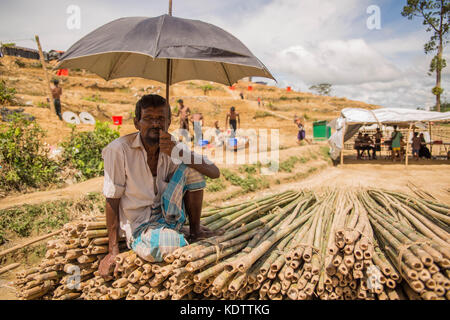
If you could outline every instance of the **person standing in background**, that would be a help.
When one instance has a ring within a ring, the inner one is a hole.
[[[200,113],[196,113],[191,116],[191,120],[193,124],[194,132],[194,144],[197,144],[201,139],[202,141],[202,131],[203,123],[204,119],[202,114]]]
[[[60,98],[62,94],[62,89],[63,88],[59,87],[59,81],[58,79],[54,79],[53,82],[54,86],[51,90],[54,101],[54,103],[55,111],[60,120],[62,120],[61,109],[61,105]]]
[[[240,127],[240,118],[239,113],[236,112],[234,106],[232,106],[229,113],[227,113],[226,120],[226,128],[228,128],[228,124],[230,125],[231,129],[231,138],[234,138],[237,130],[238,126]]]
[[[184,106],[184,103],[182,99],[178,99],[179,108],[177,113],[175,116],[180,117],[180,123],[181,135],[184,136],[186,141],[190,140],[189,139],[189,117],[191,113],[190,109],[188,107]]]

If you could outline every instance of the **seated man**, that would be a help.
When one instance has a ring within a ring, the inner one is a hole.
[[[370,160],[370,152],[372,149],[372,159],[375,158],[375,150],[373,141],[369,136],[368,134],[364,134],[362,145],[362,153],[363,155],[365,150],[366,151]]]
[[[357,137],[355,138],[354,149],[357,150],[357,159],[361,159],[361,152],[363,149],[363,137],[361,132],[359,132]]]
[[[125,235],[128,248],[133,249],[138,256],[149,262],[160,262],[166,254],[188,243],[181,232],[187,216],[189,220],[189,242],[216,235],[200,225],[200,219],[205,183],[203,175],[216,179],[221,175],[219,169],[208,160],[192,152],[184,145],[174,143],[167,131],[171,121],[170,108],[165,99],[158,95],[145,95],[136,104],[134,123],[139,132],[120,137],[109,144],[102,152],[105,166],[105,172],[103,192],[106,198],[106,215],[109,243],[109,254],[100,262],[99,273],[103,276],[108,275],[114,264],[115,257],[119,253],[118,238]]]

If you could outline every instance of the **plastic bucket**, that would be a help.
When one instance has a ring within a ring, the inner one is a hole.
[[[121,116],[114,116],[112,117],[113,121],[113,124],[116,125],[122,125],[122,121],[123,117]]]
[[[235,138],[229,138],[229,145],[233,147],[237,146],[237,139]]]
[[[291,87],[289,85],[287,88],[287,92],[290,92],[291,91]]]
[[[253,87],[252,86],[248,86],[248,91],[252,91]]]
[[[199,140],[198,145],[201,146],[205,146],[209,144],[209,141],[207,140]]]

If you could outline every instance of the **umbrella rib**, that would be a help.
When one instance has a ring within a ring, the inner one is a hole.
[[[153,58],[156,58],[159,44],[160,37],[161,35],[161,31],[164,23],[165,17],[167,15],[163,15],[161,19],[158,21],[157,36],[156,34],[155,45],[153,54]]]
[[[230,80],[229,76],[227,72],[224,64],[222,63],[220,63],[223,69],[228,81],[230,87],[231,85],[232,87],[232,84]]]

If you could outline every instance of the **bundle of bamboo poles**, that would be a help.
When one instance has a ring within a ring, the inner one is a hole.
[[[186,299],[290,299],[295,300],[318,299],[340,300],[367,299],[449,299],[449,222],[450,208],[442,203],[383,190],[343,190],[298,191],[290,191],[224,207],[204,210],[201,217],[202,224],[213,230],[222,229],[226,231],[223,235],[200,241],[178,249],[165,256],[162,263],[148,263],[127,249],[116,257],[118,273],[104,279],[97,274],[98,261],[106,254],[105,220],[99,220],[67,225],[60,239],[49,242],[47,255],[40,268],[27,270],[18,276],[21,297],[27,299],[39,298],[109,300],[125,299],[137,300]],[[68,272],[72,263],[85,270],[79,286],[74,289],[68,282],[73,281]],[[56,269],[43,269],[52,266]],[[56,261],[48,265],[48,261]]]
[[[108,241],[106,225],[106,221],[104,217],[84,217],[78,221],[69,223],[65,225],[58,239],[47,241],[45,257],[38,267],[31,268],[17,273],[15,284],[18,289],[17,293],[17,297],[23,299],[76,299],[82,294],[73,286],[69,282],[78,271],[81,280],[86,281],[93,277],[98,268],[100,260],[104,257],[108,250]],[[123,242],[120,247],[124,248]]]

